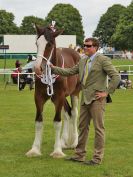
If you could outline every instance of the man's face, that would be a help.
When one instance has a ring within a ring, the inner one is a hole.
[[[97,49],[97,47],[95,46],[93,46],[92,41],[87,41],[89,42],[84,42],[84,53],[88,56],[90,57],[91,56],[96,53]]]

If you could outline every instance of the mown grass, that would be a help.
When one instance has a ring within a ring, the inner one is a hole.
[[[130,68],[127,66],[125,66],[124,65],[128,65],[133,65],[133,60],[121,59],[112,59],[112,61],[113,65],[118,66],[123,64],[123,66],[123,67],[118,68],[118,67],[117,68],[118,72],[120,69],[121,71],[123,70],[127,70]],[[6,59],[6,68],[15,68],[15,61],[17,60],[13,59]],[[4,64],[5,60],[4,59],[0,59],[0,69],[4,68]],[[19,60],[22,64],[23,67],[27,62],[27,60],[25,59],[19,59]],[[7,80],[8,80],[9,76],[7,75],[6,75],[2,78],[4,78],[3,80]],[[129,76],[129,80],[130,78],[133,82],[133,76]],[[131,70],[133,71],[133,66],[131,66],[130,69]],[[1,77],[0,76],[0,81],[1,79],[2,81]]]
[[[133,60],[121,59],[112,59],[112,62],[115,66],[120,65],[133,65]],[[15,67],[15,63],[16,59],[6,59],[6,68],[14,68]],[[5,60],[4,59],[0,59],[0,68],[4,68],[4,64]],[[25,59],[19,59],[19,60],[22,64],[23,67],[26,63],[28,61]]]
[[[15,65],[16,59],[6,59],[6,68],[15,68]],[[5,64],[5,59],[0,59],[0,68],[4,68]],[[23,67],[26,63],[28,61],[25,59],[19,59],[19,60],[22,64]]]
[[[53,151],[54,139],[54,130],[53,126],[54,108],[50,101],[46,104],[43,112],[44,118],[44,127],[42,149],[42,156],[37,158],[28,158],[24,155],[31,147],[34,137],[34,122],[35,114],[34,95],[34,91],[29,91],[27,86],[24,91],[17,91],[17,86],[9,85],[4,91],[4,86],[3,82],[0,82],[0,177],[69,177],[133,177],[133,167],[132,169],[133,159],[132,155],[133,153],[133,145],[132,141],[133,133],[133,113],[132,109],[133,101],[133,89],[129,89],[125,90],[119,89],[112,95],[113,103],[106,105],[105,120],[106,133],[105,156],[102,165],[95,167],[90,167],[77,163],[69,162],[63,159],[53,159],[48,155]],[[91,159],[93,150],[94,131],[92,123],[91,125],[89,140],[87,147],[87,154],[86,159]],[[68,155],[72,155],[74,151],[72,150],[65,150],[64,152]]]
[[[35,158],[28,158],[24,155],[30,148],[33,142],[34,134],[34,121],[35,113],[34,96],[34,91],[29,91],[27,87],[23,92],[16,91],[15,86],[13,90],[12,86],[8,86],[7,90],[0,89],[0,118],[1,122],[0,129],[0,177],[15,177],[13,176],[21,177],[46,177],[44,176],[53,177],[70,177],[68,176],[77,177],[83,176],[88,177],[133,177],[133,170],[132,168],[133,160],[132,156],[133,152],[133,145],[132,141],[133,133],[133,113],[132,109],[133,101],[132,97],[133,93],[133,89],[123,90],[117,90],[115,94],[112,96],[113,100],[113,104],[107,104],[106,108],[105,123],[106,131],[106,135],[105,156],[102,165],[95,167],[90,167],[79,164],[66,161],[63,159],[54,159],[49,156],[53,149],[54,141],[54,133],[53,122],[54,108],[50,101],[46,105],[44,111],[44,128],[42,148],[43,157]],[[90,159],[92,155],[93,143],[94,136],[93,125],[91,125],[90,136],[88,146],[87,159]],[[64,152],[68,155],[72,155],[74,150],[65,150]]]

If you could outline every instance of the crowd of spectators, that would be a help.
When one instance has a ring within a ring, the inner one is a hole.
[[[113,58],[117,58],[126,59],[133,60],[133,50],[131,51],[127,50],[119,51],[115,50],[115,49],[114,47],[110,47],[104,46],[106,47],[99,47],[99,48],[98,52],[107,56],[113,59]],[[69,48],[71,48],[77,51],[82,56],[84,56],[84,51],[82,47],[78,46],[74,46],[71,44],[70,43]]]

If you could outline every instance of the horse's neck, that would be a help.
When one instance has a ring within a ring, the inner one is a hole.
[[[64,63],[63,51],[62,50],[64,49],[60,48],[56,48],[55,46],[51,60],[52,64],[56,66],[63,67]]]
[[[53,54],[52,53],[51,63],[56,66],[57,64],[56,58],[57,60],[56,53],[56,47],[54,47]]]
[[[56,60],[55,58],[56,64],[54,65],[61,67],[62,67],[62,66],[64,63],[63,59],[64,61],[63,56],[63,50],[62,52],[63,48],[56,48]]]

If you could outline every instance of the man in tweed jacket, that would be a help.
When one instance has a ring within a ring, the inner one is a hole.
[[[78,144],[75,151],[75,155],[72,157],[68,159],[74,161],[83,162],[87,165],[96,165],[101,163],[103,158],[104,152],[104,141],[105,136],[104,119],[104,114],[105,108],[106,98],[108,95],[113,93],[117,87],[120,81],[120,78],[118,73],[108,57],[102,55],[97,52],[99,47],[99,42],[97,39],[93,38],[87,38],[84,43],[84,51],[88,58],[82,59],[80,60],[78,64],[71,68],[65,68],[65,69],[51,65],[51,66],[53,73],[65,76],[71,76],[69,75],[79,74],[80,80],[81,81],[82,93],[80,110],[79,127],[79,131]],[[94,151],[92,159],[88,161],[85,161],[86,148],[91,118],[93,121],[95,132],[94,147]],[[107,88],[107,76],[109,76],[110,80],[110,81]],[[88,72],[88,75],[84,83],[84,80],[86,72]],[[88,64],[88,71],[86,71],[86,68]]]

